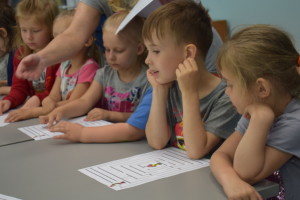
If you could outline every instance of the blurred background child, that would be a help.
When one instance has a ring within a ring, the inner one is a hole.
[[[56,2],[53,0],[23,0],[18,3],[16,8],[17,32],[17,43],[19,47],[16,51],[14,58],[14,70],[15,72],[22,58],[32,53],[37,52],[46,46],[52,39],[52,28],[54,20],[59,11]],[[38,80],[31,81],[20,79],[13,75],[13,80],[12,87],[8,95],[3,98],[0,102],[0,114],[2,114],[9,109],[18,107],[25,102],[22,108],[31,108],[40,106],[43,99],[49,94],[55,79],[55,74],[60,64],[55,65],[47,68],[42,74]],[[26,102],[27,96],[31,96],[30,97]]]
[[[218,63],[219,69],[227,84],[226,92],[239,113],[243,115],[234,132],[211,157],[211,169],[224,190],[229,199],[263,199],[251,185],[266,178],[279,168],[279,175],[283,184],[284,192],[279,195],[278,199],[294,200],[299,198],[300,162],[300,99],[300,75],[298,71],[300,67],[300,57],[288,35],[280,29],[267,25],[255,25],[245,28],[234,34],[230,40],[225,43],[220,52]]]
[[[7,122],[13,122],[26,119],[37,117],[41,115],[45,115],[52,111],[56,107],[67,103],[82,96],[89,87],[99,66],[96,61],[98,58],[99,53],[93,36],[91,36],[85,44],[83,48],[73,57],[66,61],[61,63],[60,67],[57,72],[57,75],[53,86],[49,95],[42,102],[42,106],[30,109],[20,109],[10,112],[8,116],[5,120]],[[67,10],[60,13],[55,20],[53,26],[53,36],[55,37],[61,33],[70,25],[74,15],[75,10]]]
[[[0,4],[0,95],[5,95],[9,93],[11,84],[12,84],[13,66],[13,43],[15,36],[15,25],[16,27],[15,13],[14,9],[8,5],[5,1],[1,1]]]

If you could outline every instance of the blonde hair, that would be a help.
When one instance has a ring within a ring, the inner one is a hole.
[[[145,22],[142,35],[144,40],[149,40],[147,41],[153,42],[152,34],[156,34],[156,36],[159,40],[166,37],[170,35],[175,41],[177,45],[187,44],[191,43],[195,45],[203,58],[204,59],[212,42],[212,33],[211,20],[206,9],[201,5],[189,0],[180,0],[176,1],[173,1],[157,9],[152,13],[148,16]]]
[[[300,77],[296,70],[297,61],[299,55],[287,33],[277,28],[267,25],[252,25],[241,30],[234,34],[230,40],[226,41],[221,48],[217,59],[217,63],[219,71],[225,68],[233,74],[238,80],[242,88],[249,89],[254,82],[259,78],[264,78],[270,81],[277,91],[286,91],[293,97],[299,97],[300,93]]]
[[[75,9],[72,9],[68,10],[64,10],[59,13],[56,17],[53,23],[59,19],[67,17],[73,18],[75,14],[76,9],[75,11]]]
[[[17,28],[16,43],[18,47],[22,46],[23,53],[20,58],[22,58],[30,54],[31,53],[33,53],[31,49],[22,41],[21,34],[19,26],[19,19],[21,18],[30,17],[34,17],[40,22],[46,24],[50,31],[50,37],[52,37],[52,28],[54,20],[59,12],[58,6],[55,0],[22,0],[17,4],[16,9],[16,18],[18,27]]]
[[[111,7],[114,12],[118,12],[123,11],[131,10],[138,1],[139,0],[108,0],[108,3],[110,7]]]
[[[144,18],[143,18],[139,16],[135,16],[122,30],[118,32],[118,36],[123,39],[128,41],[131,43],[136,44],[134,45],[141,43],[143,44],[142,35],[142,30],[144,22]],[[125,17],[128,15],[129,11],[121,11],[117,13],[116,13],[109,17],[108,17],[103,26],[103,31],[111,30],[116,31],[119,26]],[[144,53],[140,55],[139,56],[138,58],[139,62],[144,63],[144,61],[146,57],[146,51],[144,51]]]

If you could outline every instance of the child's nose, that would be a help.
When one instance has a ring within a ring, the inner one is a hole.
[[[113,60],[115,57],[114,53],[111,51],[108,53],[108,58],[109,60]]]
[[[150,59],[148,55],[145,60],[146,65],[150,65]]]
[[[29,40],[32,40],[33,39],[33,35],[29,30],[26,34],[26,38]]]

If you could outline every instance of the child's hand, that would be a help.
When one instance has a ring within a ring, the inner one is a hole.
[[[5,86],[7,86],[7,80],[0,80],[0,87]]]
[[[259,193],[249,184],[241,180],[237,179],[234,181],[229,182],[231,183],[226,183],[223,187],[225,193],[228,198],[228,200],[242,200],[246,199],[253,200],[263,200]]]
[[[5,122],[10,123],[22,120],[28,119],[32,117],[31,110],[32,109],[28,109],[20,108],[22,109],[18,109],[10,112],[5,120]]]
[[[172,83],[172,82],[164,84],[161,84],[157,82],[153,75],[153,73],[149,68],[147,71],[147,78],[153,88],[161,87],[165,89],[169,89],[171,87]]]
[[[0,115],[1,115],[8,110],[9,110],[10,106],[11,106],[11,102],[8,100],[0,100]]]
[[[199,78],[199,73],[197,64],[195,60],[191,58],[187,58],[189,59],[184,60],[184,62],[180,64],[176,70],[176,73],[177,79],[181,92],[189,92],[196,93],[198,92]]]
[[[100,108],[95,108],[91,110],[87,115],[87,117],[83,120],[88,121],[104,120],[106,120],[108,119],[108,115],[109,115],[108,111]]]
[[[16,72],[16,76],[23,79],[36,80],[40,77],[44,69],[47,65],[46,65],[43,63],[41,57],[36,54],[31,54],[22,59],[17,68]]]
[[[26,101],[26,103],[20,108],[32,108],[39,107],[41,104],[40,99],[35,95],[31,97]]]
[[[246,107],[244,113],[244,117],[250,120],[253,118],[254,118],[262,123],[266,123],[269,124],[274,122],[275,116],[274,112],[270,107],[265,104],[259,103],[253,103],[255,104],[251,104]]]
[[[65,134],[61,135],[55,136],[52,138],[57,139],[62,139],[69,140],[73,142],[81,142],[82,132],[83,126],[79,124],[63,121],[53,126],[48,129],[52,132],[61,132]]]
[[[152,86],[152,87],[160,85],[156,80],[153,75],[153,73],[149,68],[147,71],[147,78],[150,83]]]
[[[52,111],[52,112],[45,116],[40,116],[39,119],[40,123],[44,124],[48,124],[49,129],[50,128],[61,120],[63,116],[61,112],[58,110],[56,109]]]

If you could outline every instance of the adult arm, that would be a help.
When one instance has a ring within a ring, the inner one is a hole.
[[[90,36],[95,30],[98,24],[100,17],[101,13],[97,9],[90,6],[84,3],[79,2],[77,7],[76,12],[71,24],[64,32],[60,34],[56,37],[42,50],[37,53],[29,55],[22,60],[16,72],[16,76],[23,78],[37,79],[40,75],[45,67],[58,63],[68,59],[73,56],[82,48],[84,44]]]

